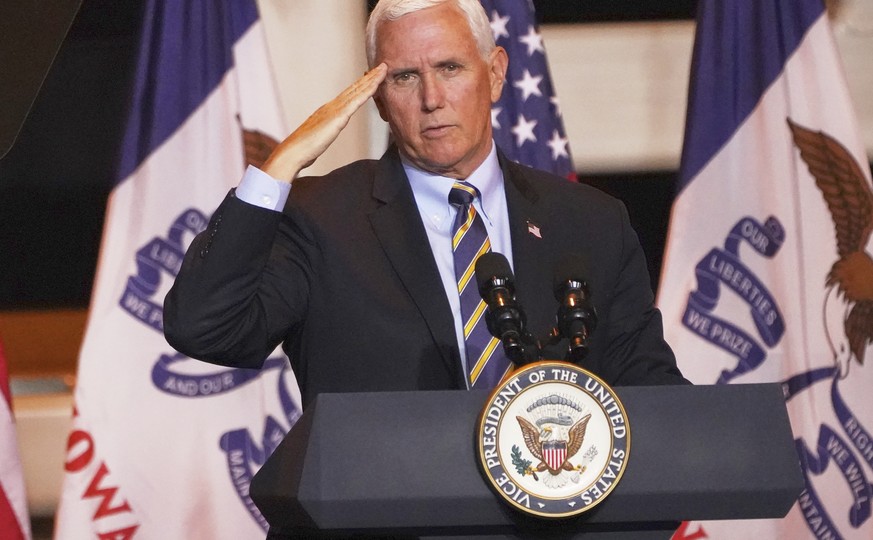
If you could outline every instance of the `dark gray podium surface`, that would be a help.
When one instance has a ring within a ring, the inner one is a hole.
[[[564,537],[573,532],[605,533],[624,531],[637,538],[668,537],[676,521],[783,517],[802,490],[803,483],[780,385],[774,384],[747,385],[615,388],[625,407],[631,431],[631,443],[627,470],[619,485],[603,502],[581,516],[557,521],[528,518],[499,500],[486,484],[478,468],[474,433],[487,393],[459,391],[339,394],[320,394],[256,476],[251,487],[251,496],[274,530],[287,534],[307,530],[339,535],[355,533],[427,536],[526,532],[532,536]],[[660,531],[660,536],[646,536],[645,530]]]

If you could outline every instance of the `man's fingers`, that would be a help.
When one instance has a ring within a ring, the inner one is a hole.
[[[342,92],[338,96],[318,110],[310,119],[315,123],[332,123],[337,120],[340,124],[340,129],[345,126],[351,117],[368,99],[374,95],[380,84],[384,79],[388,67],[383,63],[369,71]]]
[[[350,86],[346,91],[358,91],[364,89],[370,89],[370,92],[375,92],[375,90],[385,77],[387,70],[387,65],[382,63],[367,72]]]
[[[278,179],[292,180],[301,169],[312,164],[333,142],[348,123],[352,115],[375,93],[387,72],[387,65],[381,64],[365,74],[333,99],[318,109],[281,143],[263,165],[263,171]]]
[[[366,73],[332,100],[315,112],[301,127],[312,129],[316,129],[322,126],[329,131],[336,130],[332,138],[336,137],[341,129],[346,125],[351,117],[377,90],[387,71],[387,66],[383,63]]]
[[[350,114],[362,106],[369,98],[373,96],[381,83],[384,79],[387,72],[387,66],[383,63],[376,67],[366,73],[340,94],[337,98],[343,106],[353,106],[353,109]]]

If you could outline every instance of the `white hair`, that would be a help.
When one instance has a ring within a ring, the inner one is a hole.
[[[369,68],[375,67],[376,43],[378,28],[382,22],[395,20],[408,14],[449,2],[455,5],[462,13],[467,21],[481,55],[485,60],[496,46],[487,15],[478,0],[380,0],[370,15],[366,29],[366,52]]]

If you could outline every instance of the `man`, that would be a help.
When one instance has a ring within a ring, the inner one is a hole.
[[[533,335],[544,336],[553,327],[558,304],[552,292],[552,268],[567,253],[578,253],[589,262],[591,297],[600,319],[583,366],[613,385],[685,383],[663,335],[640,246],[622,204],[596,190],[509,162],[492,143],[490,108],[502,92],[508,60],[505,50],[495,46],[485,12],[476,0],[381,0],[368,23],[368,61],[372,69],[340,95],[317,111],[277,147],[260,171],[250,168],[239,188],[225,199],[202,234],[194,240],[164,307],[167,340],[184,354],[226,366],[258,367],[279,342],[289,354],[306,404],[319,392],[377,391],[479,387],[485,379],[480,345],[467,338],[464,298],[456,281],[453,220],[460,214],[485,225],[470,225],[487,237],[482,244],[512,260],[518,299]],[[397,143],[379,160],[358,161],[320,178],[298,178],[299,173],[327,149],[358,108],[372,96]],[[474,201],[449,203],[460,186]],[[567,341],[548,354],[562,359]]]

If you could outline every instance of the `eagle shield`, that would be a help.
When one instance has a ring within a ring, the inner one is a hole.
[[[561,440],[542,441],[542,451],[543,459],[551,470],[560,470],[567,458],[567,441]]]

